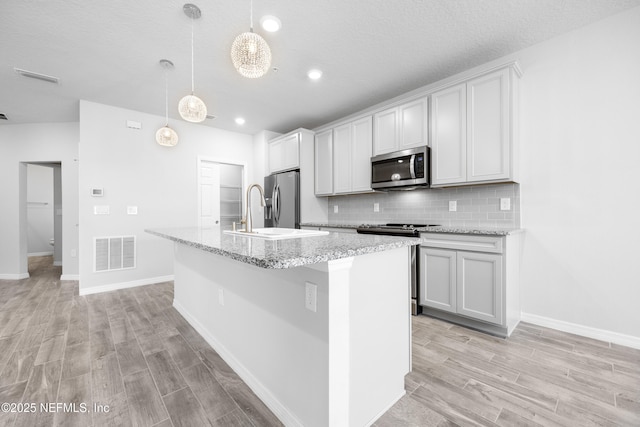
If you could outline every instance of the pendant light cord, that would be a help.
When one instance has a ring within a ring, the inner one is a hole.
[[[192,96],[194,93],[194,20],[192,16],[191,21],[191,63],[192,71],[191,69],[192,85]]]
[[[250,31],[253,32],[253,0],[250,0]]]
[[[168,70],[165,69],[165,114],[166,122],[165,126],[168,126]]]

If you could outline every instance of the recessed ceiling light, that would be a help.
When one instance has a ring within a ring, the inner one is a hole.
[[[307,75],[312,80],[317,80],[321,78],[322,76],[322,71],[317,69],[313,69],[309,71]]]
[[[277,32],[282,26],[281,22],[277,17],[270,15],[264,15],[260,20],[261,25],[264,30],[268,32]]]
[[[245,124],[245,119],[241,117],[237,117],[235,120],[235,122],[237,125],[241,125]]]

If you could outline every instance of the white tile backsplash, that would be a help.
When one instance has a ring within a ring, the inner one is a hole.
[[[413,190],[409,191],[376,192],[376,193],[329,197],[329,224],[387,223],[391,222],[410,223],[432,223],[449,226],[481,226],[515,228],[520,228],[520,197],[519,184],[510,183],[461,187]],[[507,211],[500,211],[500,198],[511,198],[511,209]],[[457,200],[457,211],[449,212],[449,200]],[[374,212],[374,203],[379,203],[379,212]],[[337,205],[339,209],[337,214],[332,207]]]

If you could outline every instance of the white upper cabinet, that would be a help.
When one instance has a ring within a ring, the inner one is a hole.
[[[431,109],[432,186],[456,185],[479,182],[500,182],[516,180],[514,155],[515,135],[515,72],[510,68],[505,68],[436,92],[431,95]]]
[[[371,168],[370,161],[372,150],[372,116],[367,116],[321,132],[316,135],[315,147],[316,157],[315,167],[316,191],[317,196],[325,195],[358,193],[371,191]]]
[[[351,145],[352,147],[352,126],[351,122],[333,129],[334,139],[334,147],[333,170],[334,186],[333,190],[335,194],[346,193],[351,190],[352,154]]]
[[[461,84],[432,94],[431,99],[431,137],[432,185],[447,183],[461,183],[466,181],[466,88],[466,84]]]
[[[300,133],[294,133],[276,138],[268,142],[268,155],[269,173],[271,174],[277,172],[300,168],[299,152],[300,148]]]
[[[427,145],[428,131],[428,108],[427,97],[408,102],[408,103],[379,112],[374,115],[374,139],[373,155],[377,155],[420,146]]]
[[[314,153],[315,187],[315,195],[320,196],[333,194],[333,129],[315,134]]]
[[[366,192],[371,191],[371,167],[372,145],[372,116],[368,116],[352,122],[351,133],[351,153],[352,157],[351,164],[351,192]]]

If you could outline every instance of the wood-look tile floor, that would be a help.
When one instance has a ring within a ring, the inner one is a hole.
[[[78,282],[59,282],[60,269],[52,266],[51,257],[30,258],[30,279],[0,282],[0,403],[51,403],[52,410],[19,413],[0,412],[0,426],[227,426],[269,426],[282,425],[220,357],[172,307],[173,285],[165,283],[82,297],[78,296]],[[640,426],[640,351],[522,323],[507,341],[423,316],[413,317],[413,371],[405,378],[407,394],[374,424],[379,427],[480,425],[525,426]],[[54,406],[54,402],[75,404],[76,413],[68,408]]]

